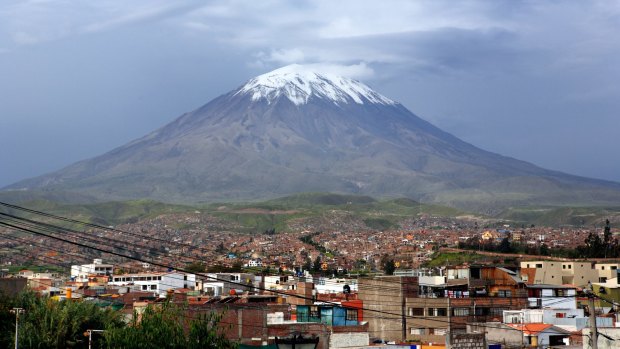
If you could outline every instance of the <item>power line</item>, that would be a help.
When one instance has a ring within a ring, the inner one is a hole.
[[[129,259],[145,262],[145,261],[139,258],[128,256],[112,251],[108,251],[100,248],[79,243],[57,237],[26,228],[3,222],[0,222],[1,225],[38,235],[44,236],[71,244],[91,249]],[[258,287],[254,287],[257,289],[268,291],[268,292],[310,300],[310,297],[304,297],[299,295],[291,294],[276,290],[269,290]],[[378,310],[365,308],[361,308],[362,310],[394,316],[401,316],[403,314],[391,313]],[[219,281],[228,282],[232,284],[237,284],[242,286],[246,286],[248,285],[226,280],[222,280],[211,276],[198,273],[195,274]],[[174,268],[175,270],[192,273],[180,268]],[[166,268],[166,266],[152,262],[152,264]],[[325,302],[323,303],[334,305],[340,305],[332,302]],[[64,230],[64,228],[52,226],[59,230]],[[413,316],[408,318],[414,318]]]

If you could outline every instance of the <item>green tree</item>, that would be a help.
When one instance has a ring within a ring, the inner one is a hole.
[[[313,264],[312,269],[313,272],[317,272],[321,271],[321,264],[322,264],[320,256],[317,256]]]
[[[109,329],[121,327],[124,325],[120,318],[120,314],[108,307],[104,308],[92,302],[84,301],[80,302],[67,300],[59,301],[46,297],[42,297],[30,292],[24,292],[13,301],[14,305],[24,308],[25,312],[20,317],[19,348],[88,348],[88,342],[83,333],[88,329]],[[13,330],[7,333],[14,340]],[[3,343],[7,339],[1,334]]]
[[[382,269],[383,269],[385,274],[388,275],[393,275],[396,269],[395,263],[393,259],[389,258],[384,258],[382,265]]]
[[[513,248],[512,248],[510,240],[506,237],[504,238],[503,238],[498,247],[498,251],[502,253],[509,253],[513,252]]]
[[[312,262],[310,258],[306,258],[306,261],[303,266],[303,270],[306,271],[310,271],[312,268]]]
[[[0,291],[0,348],[9,348],[13,345],[14,341],[14,335],[15,315],[11,314],[10,310],[18,305],[15,302],[15,298],[9,296]]]
[[[201,273],[205,272],[206,268],[205,264],[201,262],[195,261],[186,266],[186,270],[193,273]]]
[[[105,344],[107,348],[131,349],[162,348],[178,349],[191,348],[218,348],[229,349],[236,348],[237,344],[226,339],[219,326],[222,314],[210,312],[193,315],[189,314],[186,307],[167,302],[156,305],[149,305],[140,316],[136,311],[132,321],[128,326],[104,332]]]
[[[539,248],[539,254],[543,256],[548,256],[550,255],[550,251],[548,246],[546,244],[542,243]]]

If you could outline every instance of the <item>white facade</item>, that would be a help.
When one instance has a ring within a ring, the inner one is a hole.
[[[573,331],[578,331],[588,326],[588,317],[584,316],[584,309],[534,309],[512,310],[507,310],[503,312],[503,322],[507,324],[530,323],[540,323],[551,324],[566,330]]]
[[[260,259],[252,259],[247,263],[247,267],[262,267],[263,265],[262,260]]]
[[[196,282],[196,278],[194,274],[189,274],[174,272],[167,273],[145,273],[131,274],[115,275],[109,285],[122,286],[133,286],[133,289],[140,291],[147,291],[152,292],[161,298],[165,297],[168,290],[172,290],[180,288],[195,289]]]
[[[543,285],[536,285],[535,289],[539,289],[540,295],[528,298],[529,307],[536,308],[573,309],[577,309],[576,296],[576,288],[565,288],[552,285],[547,286]],[[534,289],[534,286],[530,287]]]
[[[203,289],[204,287],[206,292],[208,288],[217,287],[221,287],[221,291],[217,291],[222,295],[229,295],[233,289],[235,294],[242,294],[243,292],[255,290],[255,275],[248,273],[208,273],[206,278],[203,283]]]
[[[264,276],[263,279],[264,284],[264,288],[270,290],[285,290],[294,289],[293,285],[293,277],[288,275],[271,275],[269,276]]]
[[[81,282],[88,282],[88,275],[97,275],[101,276],[106,275],[112,275],[114,267],[112,264],[103,264],[101,259],[94,259],[92,264],[80,265],[71,265],[71,277],[74,281]]]
[[[322,294],[329,293],[339,293],[343,292],[344,285],[349,285],[351,292],[358,292],[358,287],[357,280],[352,279],[336,278],[331,279],[329,278],[319,277],[314,280],[314,286],[317,292]]]

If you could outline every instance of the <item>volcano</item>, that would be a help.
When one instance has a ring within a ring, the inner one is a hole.
[[[544,169],[528,163],[477,148],[419,118],[400,104],[382,95],[357,80],[314,71],[304,66],[290,65],[254,78],[239,88],[218,97],[198,109],[182,115],[167,125],[143,137],[100,156],[76,163],[56,172],[16,183],[4,189],[88,194],[101,200],[118,200],[146,198],[168,202],[185,203],[265,199],[302,192],[326,192],[359,194],[380,197],[401,197],[471,209],[532,204],[620,204],[620,184],[574,176]]]

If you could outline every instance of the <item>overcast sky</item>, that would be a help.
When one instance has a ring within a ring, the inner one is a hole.
[[[481,148],[534,163],[543,167],[589,177],[620,181],[620,1],[594,1],[249,1],[136,1],[5,0],[0,3],[0,187],[28,177],[40,175],[105,152],[141,136],[239,86],[252,77],[290,63],[325,64],[365,83],[441,128]]]

